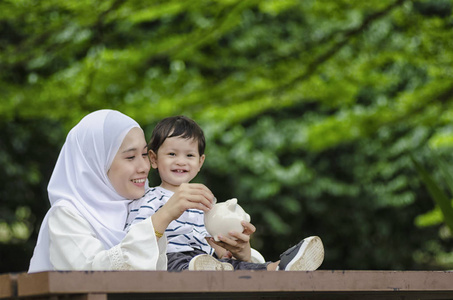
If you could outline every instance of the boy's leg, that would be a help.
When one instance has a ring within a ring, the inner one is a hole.
[[[267,262],[263,264],[238,261],[233,259],[222,259],[220,260],[232,264],[235,270],[271,270],[302,271],[312,271],[317,269],[321,265],[324,258],[324,250],[322,242],[320,238],[316,236],[312,236],[304,239],[296,245],[287,250],[280,256],[281,260],[277,262]],[[271,264],[271,266],[267,267]]]
[[[189,264],[189,270],[196,271],[234,271],[233,267],[230,263],[224,262],[223,262],[212,256],[207,254],[203,254],[193,257]]]
[[[280,255],[280,261],[277,270],[298,271],[311,271],[315,270],[322,264],[324,257],[324,249],[323,244],[320,238],[316,236],[312,236],[304,239],[296,245],[290,248]]]
[[[228,263],[232,265],[235,271],[236,270],[267,270],[267,265],[271,262],[261,263],[257,263],[241,261],[234,259],[220,259],[221,262]]]
[[[182,252],[177,252],[167,253],[167,270],[170,271],[180,271],[185,270],[189,268],[189,264],[193,257],[198,256],[196,255],[206,254],[205,252],[197,249],[194,249],[194,251]]]

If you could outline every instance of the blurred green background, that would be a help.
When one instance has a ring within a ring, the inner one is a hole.
[[[46,189],[55,162],[68,130],[89,112],[103,108],[116,109],[136,119],[145,130],[148,139],[157,121],[171,115],[184,114],[196,120],[203,128],[207,137],[207,158],[202,171],[195,181],[205,183],[221,201],[235,197],[250,214],[257,229],[251,244],[270,260],[303,237],[319,234],[326,248],[326,257],[321,269],[365,269],[382,270],[453,269],[452,235],[409,158],[412,153],[435,179],[441,175],[430,159],[433,150],[452,163],[453,129],[453,0],[323,0],[251,0],[184,1],[102,0],[2,0],[0,7],[0,273],[26,271],[41,222],[49,206]],[[150,182],[158,185],[157,175],[151,171]]]

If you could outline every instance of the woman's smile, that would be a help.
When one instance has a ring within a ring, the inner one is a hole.
[[[133,179],[131,180],[134,184],[135,185],[139,187],[143,187],[145,185],[146,179],[147,178],[142,178],[138,179]]]

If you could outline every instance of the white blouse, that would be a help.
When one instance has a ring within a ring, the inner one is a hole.
[[[150,217],[145,220],[132,226],[122,241],[117,245],[110,249],[106,250],[101,242],[97,238],[95,233],[88,221],[74,208],[70,207],[55,207],[48,220],[50,245],[49,251],[50,255],[50,260],[55,270],[167,270],[166,244],[167,242],[165,236],[157,240],[151,219]]]

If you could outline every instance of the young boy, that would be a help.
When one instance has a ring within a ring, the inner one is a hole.
[[[250,250],[249,235],[256,230],[250,223],[244,223],[244,233],[232,233],[236,240],[226,237],[221,237],[221,242],[214,242],[209,236],[204,225],[204,215],[201,210],[191,209],[185,211],[178,219],[170,223],[165,232],[168,242],[167,249],[168,271],[193,270],[230,270],[237,269],[260,270],[316,270],[323,261],[324,252],[321,240],[317,237],[310,237],[304,240],[281,255],[281,261],[259,264],[250,262]],[[193,120],[183,116],[176,116],[163,119],[154,129],[148,146],[149,156],[152,168],[157,169],[161,180],[161,185],[150,189],[143,198],[133,201],[129,206],[129,214],[126,225],[126,231],[132,225],[152,215],[167,202],[181,185],[187,184],[198,174],[205,160],[204,152],[206,143],[203,131]],[[231,255],[225,248],[230,249]],[[233,255],[237,259],[229,258]]]

